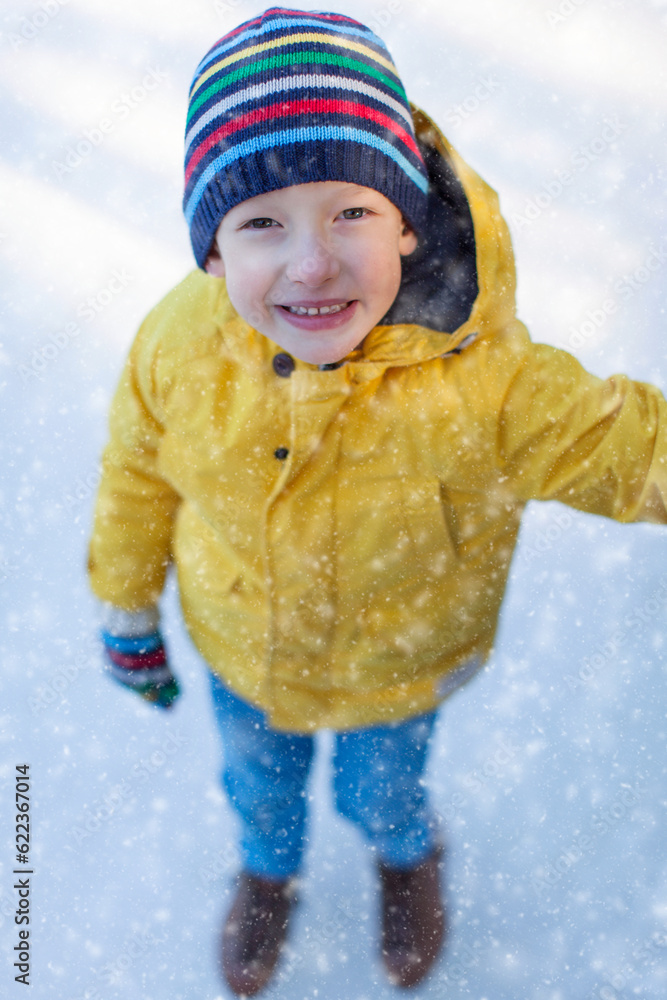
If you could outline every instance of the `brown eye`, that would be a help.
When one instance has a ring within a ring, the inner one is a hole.
[[[342,214],[345,219],[357,219],[362,218],[366,211],[365,208],[352,208],[344,210]]]
[[[267,229],[271,227],[273,223],[273,220],[269,218],[258,218],[250,220],[246,225],[246,228],[257,229]]]

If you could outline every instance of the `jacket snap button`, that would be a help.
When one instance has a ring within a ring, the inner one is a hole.
[[[289,454],[289,450],[284,447],[278,447],[274,452],[274,456],[278,459],[283,460],[287,458]]]
[[[293,358],[287,353],[280,353],[275,355],[272,362],[275,373],[279,376],[285,378],[289,377],[295,368],[295,363]]]

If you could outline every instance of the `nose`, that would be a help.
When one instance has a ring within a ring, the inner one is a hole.
[[[311,233],[294,240],[289,251],[289,257],[285,272],[288,279],[293,282],[316,287],[337,276],[340,269],[336,256],[332,248],[322,236]]]

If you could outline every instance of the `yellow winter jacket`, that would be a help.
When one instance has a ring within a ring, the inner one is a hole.
[[[667,521],[667,404],[657,389],[619,376],[600,381],[564,351],[533,343],[514,313],[514,268],[510,240],[493,192],[465,165],[425,115],[415,111],[417,131],[432,178],[432,226],[426,249],[406,277],[392,314],[340,365],[323,369],[290,357],[240,318],[227,299],[224,280],[193,272],[150,313],[136,337],[111,409],[111,437],[104,459],[90,551],[90,579],[96,596],[131,611],[157,602],[170,561],[176,566],[184,617],[192,639],[211,667],[237,694],[267,711],[274,727],[304,732],[323,727],[342,729],[399,719],[432,709],[468,664],[484,661],[491,648],[523,506],[529,498],[552,499],[621,521]]]

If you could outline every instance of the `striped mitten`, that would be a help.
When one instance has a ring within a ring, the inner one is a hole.
[[[105,604],[101,636],[104,646],[105,666],[114,680],[136,692],[148,701],[166,709],[171,707],[180,693],[179,686],[169,667],[161,634],[159,630],[159,614],[157,608],[151,608],[136,612],[130,612]]]

